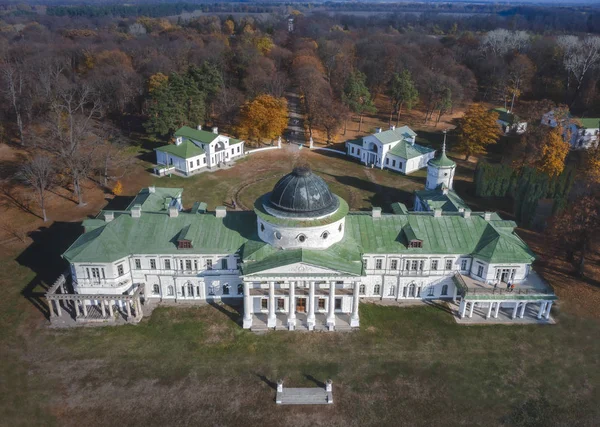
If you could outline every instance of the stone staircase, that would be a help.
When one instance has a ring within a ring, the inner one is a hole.
[[[320,387],[315,387],[311,388],[285,388],[281,391],[277,392],[276,403],[283,405],[308,405],[333,404],[332,392]]]

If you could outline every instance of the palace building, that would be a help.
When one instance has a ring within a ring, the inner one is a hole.
[[[402,203],[393,203],[391,214],[374,207],[370,212],[350,211],[347,202],[331,192],[325,181],[306,167],[299,167],[280,179],[271,191],[256,200],[253,211],[227,211],[223,206],[210,213],[204,203],[195,203],[190,211],[181,208],[181,189],[151,188],[142,191],[127,209],[120,211],[103,210],[95,219],[83,221],[84,232],[62,256],[70,263],[70,281],[62,280],[52,287],[48,295],[52,313],[70,308],[77,321],[84,322],[94,316],[102,321],[113,321],[122,317],[140,320],[143,304],[164,302],[195,303],[238,300],[243,307],[243,327],[257,331],[271,329],[302,330],[345,330],[360,327],[359,307],[360,301],[446,300],[458,303],[458,317],[472,316],[474,307],[487,311],[487,317],[497,317],[499,310],[508,311],[512,319],[526,315],[548,318],[555,295],[531,269],[534,255],[515,232],[516,224],[489,212],[473,212],[463,206],[450,209],[430,203],[420,211],[409,211]],[[442,150],[441,156],[429,162],[428,192],[451,190],[455,167]]]

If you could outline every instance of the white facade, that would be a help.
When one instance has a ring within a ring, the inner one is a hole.
[[[393,125],[390,130],[383,132],[379,129],[375,134],[362,137],[361,142],[348,142],[346,145],[347,151],[347,155],[358,160],[368,166],[390,169],[405,174],[409,174],[425,167],[428,161],[433,158],[435,154],[435,150],[429,150],[415,143],[416,138],[416,134],[411,130],[405,126],[397,130]],[[400,144],[407,144],[416,149],[408,148],[405,152],[414,153],[409,156],[403,157],[395,149]],[[406,133],[400,130],[406,128]]]
[[[569,142],[572,149],[588,149],[598,146],[600,134],[600,119],[580,119],[574,118],[569,120],[566,125],[570,138]],[[553,110],[543,115],[541,122],[541,124],[555,128],[558,124]],[[581,120],[581,125],[576,122]],[[565,140],[567,135],[565,134]]]

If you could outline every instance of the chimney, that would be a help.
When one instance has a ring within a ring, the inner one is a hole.
[[[197,125],[197,130],[201,131],[202,129],[202,125],[200,124]]]
[[[104,214],[104,218],[106,223],[111,222],[114,218],[114,212],[106,212],[105,210]]]
[[[168,212],[170,218],[174,218],[178,217],[178,214],[179,212],[176,206],[169,206]]]
[[[471,214],[471,211],[469,209],[465,209],[462,213],[464,218],[470,218]]]
[[[213,127],[212,130],[213,133],[218,135],[218,127]]]
[[[142,212],[141,205],[139,204],[137,204],[133,206],[131,210],[131,214],[132,218],[140,218],[141,216],[141,210]]]
[[[380,218],[381,216],[381,208],[379,207],[373,207],[372,210],[372,217],[375,218]]]
[[[491,217],[492,213],[490,212],[484,212],[484,218],[486,221],[490,221],[491,219]]]
[[[382,128],[381,127],[377,127],[376,129],[376,133],[380,133],[382,132]]]
[[[156,192],[156,188],[155,186],[152,186],[148,187],[149,194],[150,193],[154,193]]]
[[[226,215],[226,208],[223,206],[218,206],[216,207],[215,216],[218,218],[224,218]]]
[[[390,128],[393,132],[396,128],[396,126],[395,125],[391,125]]]
[[[183,138],[181,136],[177,136],[179,137],[176,137],[176,141],[175,141],[177,146],[181,145],[183,141]]]
[[[437,218],[442,216],[442,209],[438,208],[434,209],[434,217],[436,217]]]

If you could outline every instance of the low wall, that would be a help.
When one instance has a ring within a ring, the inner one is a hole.
[[[245,154],[251,154],[257,152],[263,151],[276,149],[280,149],[280,147],[278,146],[270,146],[272,147],[267,147],[261,148],[245,151]]]
[[[321,150],[335,153],[343,155],[346,155],[346,152],[338,150],[322,147],[313,147],[313,150]]]

